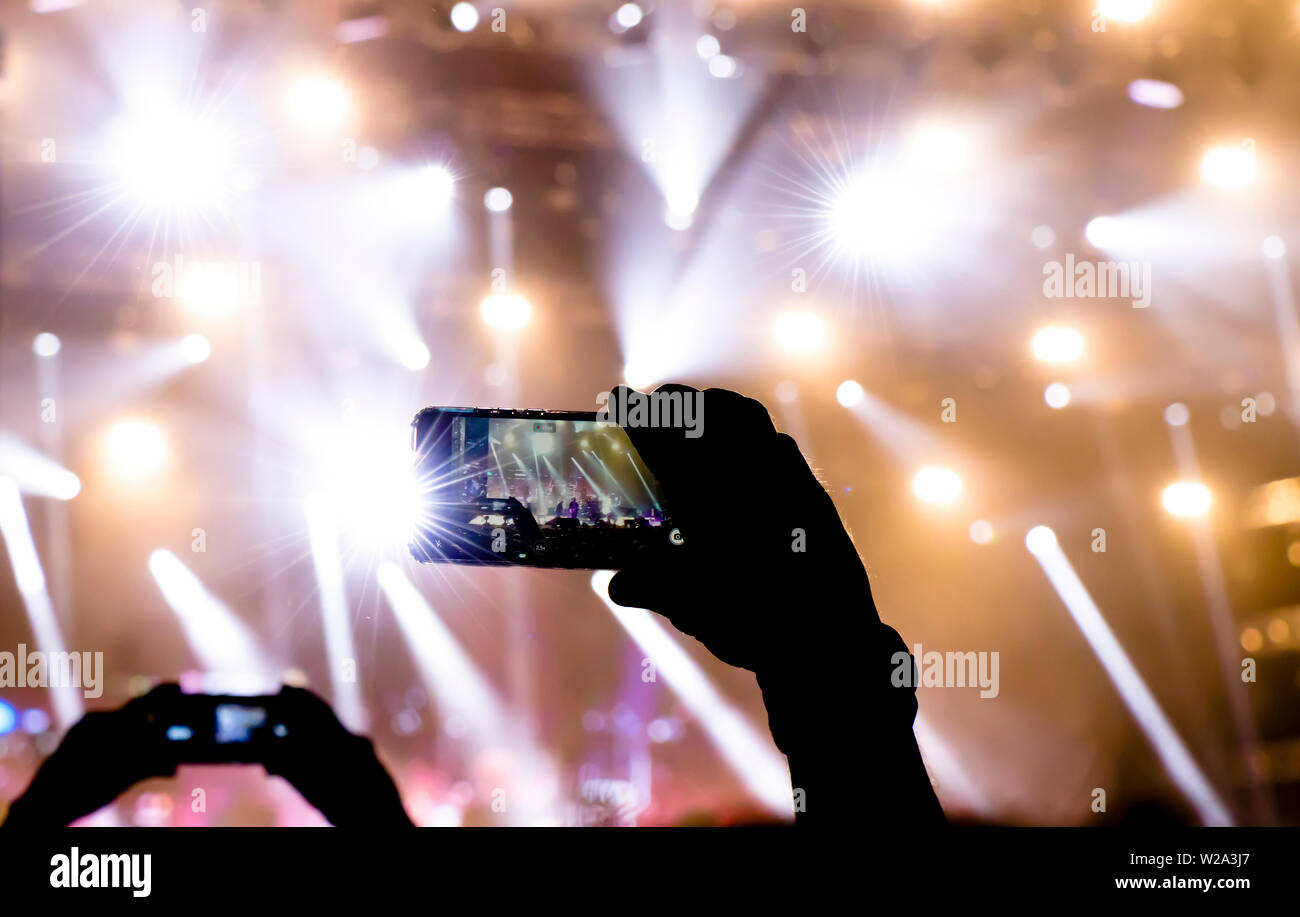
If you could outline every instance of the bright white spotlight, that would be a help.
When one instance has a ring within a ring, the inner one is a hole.
[[[473,4],[466,2],[459,2],[453,5],[450,14],[450,21],[454,28],[461,32],[470,32],[476,27],[479,21],[479,13]]]
[[[54,333],[42,332],[35,336],[33,343],[33,351],[37,356],[44,357],[52,357],[59,353],[61,346],[61,341]]]
[[[823,349],[826,343],[827,335],[825,324],[819,316],[805,311],[789,311],[778,315],[772,324],[771,333],[774,341],[779,348],[789,353],[800,355],[807,355],[815,353]]]
[[[624,30],[631,29],[640,24],[643,18],[643,11],[637,4],[629,2],[619,6],[615,13],[615,19],[619,26]]]
[[[1055,382],[1048,385],[1044,392],[1044,401],[1052,409],[1059,410],[1068,406],[1071,400],[1071,394],[1069,388],[1063,383]]]
[[[421,182],[429,198],[438,203],[444,203],[451,200],[454,195],[455,178],[446,166],[438,165],[428,165],[421,172]]]
[[[958,499],[962,492],[962,483],[960,477],[951,469],[935,467],[926,467],[917,472],[913,480],[913,489],[916,496],[925,503],[949,503]]]
[[[731,56],[719,53],[709,58],[707,65],[709,74],[713,77],[720,79],[728,79],[734,77],[739,69],[737,60]]]
[[[252,272],[246,271],[241,275],[240,269],[229,269],[226,265],[196,263],[186,266],[176,281],[178,298],[193,310],[210,315],[218,315],[232,309],[242,301],[252,302],[256,295],[253,289],[256,279]]]
[[[846,380],[837,387],[836,398],[839,404],[847,408],[853,407],[861,403],[865,394],[863,387],[856,380]]]
[[[274,667],[270,665],[247,626],[222,602],[212,595],[176,555],[166,549],[158,549],[149,554],[148,567],[167,603],[176,614],[192,652],[203,667],[233,687],[232,693],[255,693],[268,687]]]
[[[190,364],[198,364],[207,360],[211,354],[211,345],[207,338],[200,334],[191,334],[183,338],[180,345],[183,356]]]
[[[637,390],[646,391],[657,382],[661,381],[650,365],[632,361],[624,365],[623,378],[628,385]]]
[[[22,492],[62,500],[70,500],[81,492],[81,482],[77,475],[18,439],[0,431],[0,474],[12,478]]]
[[[428,366],[431,356],[429,349],[423,342],[415,338],[410,338],[403,341],[399,347],[398,358],[403,366],[412,371],[419,371]]]
[[[467,725],[467,739],[475,755],[489,749],[507,751],[529,783],[530,791],[512,797],[508,818],[514,824],[539,824],[554,818],[550,808],[558,790],[554,784],[554,760],[537,746],[478,667],[434,609],[396,563],[383,560],[377,570],[378,583],[390,605],[413,658],[444,717],[454,717]]]
[[[8,476],[0,476],[0,530],[3,534],[18,590],[22,596],[32,596],[45,590],[46,582],[31,533],[17,484]]]
[[[355,542],[369,548],[390,547],[403,550],[409,540],[418,511],[420,493],[413,470],[409,444],[404,436],[349,423],[321,444],[322,468],[318,481],[319,489],[331,499],[340,531]]]
[[[291,117],[302,126],[314,130],[328,130],[337,127],[347,115],[350,105],[348,92],[340,83],[327,77],[317,75],[297,78],[290,86],[287,99],[287,103]]]
[[[1186,405],[1180,402],[1175,402],[1166,407],[1164,414],[1164,419],[1169,426],[1176,427],[1180,427],[1185,425],[1189,422],[1190,416],[1190,412]]]
[[[1178,107],[1183,103],[1184,97],[1182,92],[1175,84],[1151,79],[1138,79],[1131,82],[1128,87],[1128,94],[1130,99],[1137,104],[1158,109],[1173,109]]]
[[[56,615],[46,588],[46,582],[17,483],[11,478],[0,475],[0,537],[4,542],[18,589],[23,601],[37,646],[51,660],[68,658]],[[59,685],[52,688],[54,705],[61,729],[67,729],[80,718],[83,711],[82,694],[72,681],[60,678]]]
[[[1211,508],[1212,498],[1210,491],[1203,483],[1183,481],[1167,485],[1162,494],[1162,504],[1167,512],[1177,517],[1184,518],[1200,517],[1206,515]]]
[[[978,545],[984,545],[990,543],[994,536],[994,529],[991,523],[986,520],[980,519],[972,522],[969,528],[968,533],[972,542]]]
[[[608,585],[613,576],[612,571],[596,571],[591,578],[592,589],[645,655],[655,661],[656,671],[695,717],[716,749],[742,779],[750,790],[771,812],[787,818],[792,816],[793,804],[788,766],[767,735],[760,734],[718,691],[691,657],[648,610],[618,606],[609,598]]]
[[[486,296],[481,305],[481,314],[484,321],[493,328],[510,331],[517,330],[528,324],[531,316],[531,306],[525,298],[517,294],[493,293]]]
[[[1127,22],[1137,22],[1148,16],[1152,9],[1152,0],[1098,0],[1097,12],[1105,19]]]
[[[970,159],[971,146],[969,138],[963,131],[952,125],[934,122],[922,124],[912,130],[907,142],[907,150],[911,161],[926,168],[942,172],[952,172],[960,170]]]
[[[1201,162],[1201,172],[1204,179],[1213,186],[1226,189],[1239,189],[1250,185],[1257,177],[1257,164],[1254,151],[1243,146],[1220,146],[1207,151]]]
[[[334,506],[326,495],[316,492],[309,495],[304,503],[314,567],[318,583],[334,706],[345,726],[354,731],[364,731],[367,718],[357,677],[349,677],[349,667],[355,666],[356,655],[350,620]]]
[[[1278,260],[1282,258],[1286,255],[1286,246],[1284,241],[1279,235],[1271,235],[1264,239],[1261,245],[1261,249],[1264,256],[1270,260]]]
[[[860,175],[843,186],[835,196],[828,214],[829,229],[835,245],[840,251],[858,258],[888,259],[913,253],[932,240],[934,216],[941,206],[929,180],[920,180],[902,171],[887,174],[872,172]]]
[[[165,109],[146,113],[118,125],[109,142],[109,157],[121,183],[132,198],[144,206],[163,211],[200,209],[217,205],[232,187],[233,145],[229,132],[209,118],[194,116],[182,111]]]
[[[489,211],[501,213],[509,210],[513,202],[513,197],[510,191],[503,187],[495,187],[488,190],[484,196],[484,205]]]
[[[1094,248],[1101,249],[1113,248],[1124,243],[1126,234],[1116,218],[1104,215],[1096,217],[1089,221],[1085,228],[1085,238]]]
[[[1046,526],[1039,525],[1032,528],[1026,533],[1025,544],[1027,549],[1036,556],[1044,555],[1056,547],[1057,539],[1052,529]]]
[[[166,439],[160,428],[148,421],[126,420],[114,424],[106,438],[106,457],[112,471],[120,477],[136,481],[143,481],[153,477],[162,471],[167,462],[168,454]]]
[[[716,37],[710,34],[704,34],[697,39],[696,46],[696,50],[699,57],[704,60],[708,60],[720,53],[720,42]]]
[[[1031,346],[1033,354],[1038,360],[1049,363],[1067,363],[1077,361],[1082,355],[1085,345],[1083,336],[1076,329],[1054,326],[1048,326],[1039,330],[1034,336]]]
[[[684,231],[692,225],[699,200],[698,194],[684,187],[669,188],[665,195],[665,207],[663,217],[666,225],[677,231]]]
[[[1227,826],[1232,824],[1231,815],[1219,798],[1110,628],[1059,545],[1052,530],[1045,526],[1036,526],[1026,534],[1026,547],[1035,557],[1109,676],[1124,703],[1156,751],[1172,780],[1190,800],[1205,824]]]

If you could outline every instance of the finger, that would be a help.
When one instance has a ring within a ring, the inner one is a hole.
[[[608,591],[610,600],[621,607],[645,609],[665,617],[680,631],[692,635],[698,632],[700,614],[706,613],[711,604],[702,593],[703,586],[693,566],[680,563],[667,570],[662,564],[652,569],[629,569],[617,572],[609,582]],[[697,597],[705,597],[703,612]]]

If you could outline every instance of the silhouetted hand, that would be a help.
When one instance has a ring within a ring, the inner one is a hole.
[[[170,684],[159,686],[117,710],[88,713],[71,728],[58,747],[41,766],[25,793],[11,805],[5,827],[60,827],[105,806],[136,783],[148,778],[175,775],[184,748],[160,740],[158,721],[182,698],[178,686]],[[286,725],[289,733],[267,745],[263,765],[268,772],[283,777],[334,826],[411,827],[394,783],[376,756],[371,741],[346,731],[327,703],[309,691],[285,686],[275,700],[275,718]]]
[[[149,732],[150,718],[180,689],[175,685],[160,685],[116,710],[89,712],[70,728],[54,752],[43,762],[24,794],[12,803],[4,827],[61,827],[110,803],[133,785],[148,778],[175,775],[176,762],[158,754]]]
[[[290,725],[286,741],[278,742],[263,763],[268,773],[283,777],[335,827],[412,827],[412,822],[403,807],[400,795],[390,776],[378,759],[371,740],[348,731],[340,722],[329,705],[310,691],[285,685],[278,696],[277,717]]]
[[[777,432],[766,409],[756,401],[723,389],[703,392],[703,435],[690,439],[682,428],[630,427],[626,433],[662,486],[667,510],[685,538],[680,547],[616,574],[609,584],[610,598],[618,604],[646,608],[661,614],[724,661],[754,671],[762,688],[774,739],[789,760],[800,822],[892,822],[900,827],[944,820],[911,730],[917,709],[914,688],[893,687],[894,653],[907,651],[899,635],[880,621],[862,563],[832,501],[791,438]],[[612,417],[629,391],[620,385],[609,400]],[[696,391],[679,385],[659,388],[692,397]]]

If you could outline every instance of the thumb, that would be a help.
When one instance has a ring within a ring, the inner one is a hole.
[[[700,582],[695,575],[693,565],[684,560],[671,563],[661,563],[646,567],[634,567],[617,572],[609,581],[608,592],[611,602],[624,607],[646,609],[666,617],[676,627],[686,633],[694,633],[695,609],[700,599]]]

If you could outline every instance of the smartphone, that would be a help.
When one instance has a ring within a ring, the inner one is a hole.
[[[411,555],[422,563],[489,564],[563,568],[618,569],[645,555],[672,550],[684,543],[657,482],[620,425],[585,412],[430,407],[418,412],[411,425],[419,504],[409,543]]]
[[[158,739],[177,761],[189,763],[256,763],[264,760],[267,746],[288,735],[288,726],[277,713],[277,696],[250,697],[178,693],[153,719]]]

